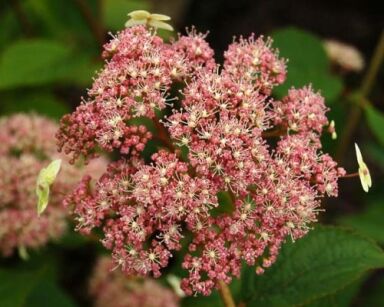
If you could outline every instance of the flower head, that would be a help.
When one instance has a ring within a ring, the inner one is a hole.
[[[21,255],[26,255],[26,248],[36,248],[44,245],[50,240],[59,238],[64,232],[66,228],[66,213],[62,205],[65,194],[71,190],[82,175],[82,169],[69,167],[68,163],[63,162],[61,174],[57,180],[53,182],[59,169],[60,160],[66,161],[66,156],[57,154],[54,136],[58,127],[56,123],[46,118],[37,115],[17,114],[7,117],[0,118],[0,140],[1,144],[0,151],[0,253],[6,256],[11,255],[15,249],[19,249]],[[91,164],[86,171],[96,174],[100,174],[100,170],[106,166],[101,159]],[[40,196],[41,210],[47,205],[48,195],[50,192],[50,205],[42,215],[38,216],[36,212],[36,204],[38,200],[36,193]],[[38,172],[52,160],[56,161],[41,172],[40,177]],[[39,184],[36,191],[36,180],[38,176]]]
[[[372,181],[369,170],[367,166],[363,160],[361,152],[357,144],[355,142],[355,148],[358,165],[359,167],[358,171],[362,187],[365,192],[368,192],[369,190],[372,186]]]
[[[317,219],[322,197],[338,195],[338,178],[345,173],[330,156],[322,152],[320,139],[324,127],[328,126],[324,98],[310,86],[299,89],[292,88],[284,99],[276,101],[270,96],[274,87],[284,82],[286,75],[285,62],[271,46],[272,40],[252,37],[234,41],[225,53],[225,62],[222,68],[217,64],[204,35],[193,30],[169,44],[140,24],[123,30],[106,45],[103,54],[108,60],[89,91],[88,98],[72,113],[63,118],[57,136],[60,148],[75,158],[83,155],[92,160],[101,149],[120,154],[94,185],[91,177],[85,177],[66,201],[78,221],[77,229],[85,233],[97,228],[102,230],[104,246],[112,251],[114,261],[127,275],[160,276],[174,253],[182,250],[183,244],[188,244],[182,265],[189,275],[181,281],[181,288],[188,296],[198,292],[207,295],[222,281],[228,283],[240,274],[242,263],[257,267],[260,274],[276,260],[281,246],[288,236],[294,241],[305,235]],[[160,148],[146,161],[141,154],[152,137],[162,142]],[[131,123],[142,116],[154,122],[158,130],[151,134],[144,128]],[[276,138],[270,143],[268,136]]]
[[[161,14],[152,14],[147,11],[143,10],[137,10],[129,13],[128,16],[131,18],[125,23],[125,27],[130,27],[138,25],[146,25],[155,28],[162,29],[170,31],[173,31],[173,27],[170,25],[164,22],[165,21],[169,21],[171,18],[168,16]]]

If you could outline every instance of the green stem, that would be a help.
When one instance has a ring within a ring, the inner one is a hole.
[[[342,134],[338,149],[336,155],[336,161],[341,162],[346,153],[350,143],[353,134],[357,127],[361,117],[362,113],[362,108],[367,97],[371,91],[374,84],[380,67],[383,62],[384,58],[384,29],[381,34],[373,56],[370,62],[368,70],[362,81],[359,93],[360,93],[361,97],[358,102],[359,103],[353,105],[348,117],[348,121],[344,130]]]

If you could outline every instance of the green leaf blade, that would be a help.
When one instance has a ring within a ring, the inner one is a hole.
[[[21,307],[26,306],[26,302],[28,297],[33,290],[35,286],[39,283],[44,274],[44,270],[38,270],[24,271],[12,269],[6,269],[0,268],[0,306],[5,307]]]
[[[287,244],[283,247],[278,260],[263,276],[258,276],[252,271],[248,269],[245,273],[242,283],[243,287],[242,291],[244,300],[251,306],[288,306],[304,304],[333,293],[351,283],[368,270],[384,266],[384,253],[375,243],[353,232],[334,227],[320,227],[312,231],[304,238],[293,244]]]
[[[57,80],[61,78],[65,67],[63,63],[66,63],[71,53],[69,48],[63,44],[51,40],[37,39],[31,40],[21,40],[9,46],[2,54],[0,58],[0,90],[8,90],[23,86],[33,86],[45,84]]]
[[[364,211],[357,214],[349,215],[344,215],[339,221],[339,223],[346,226],[351,227],[356,230],[360,233],[377,241],[384,244],[384,223],[383,225],[384,207],[382,202],[373,202],[375,203],[370,203]]]

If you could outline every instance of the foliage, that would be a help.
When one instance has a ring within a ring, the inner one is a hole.
[[[279,261],[261,277],[256,277],[254,273],[248,270],[243,273],[242,284],[243,299],[250,302],[250,306],[283,306],[302,305],[329,295],[334,294],[339,290],[350,284],[368,270],[384,267],[384,252],[372,241],[355,233],[338,228],[330,227],[318,227],[301,240],[284,246]]]

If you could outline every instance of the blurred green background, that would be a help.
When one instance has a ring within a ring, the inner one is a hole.
[[[77,106],[91,84],[94,73],[103,66],[100,55],[102,46],[114,32],[122,29],[129,11],[142,9],[170,15],[177,31],[183,32],[186,26],[195,25],[198,30],[211,32],[207,39],[215,50],[217,59],[222,61],[222,53],[235,35],[263,34],[272,36],[283,57],[289,58],[287,83],[275,90],[274,96],[278,98],[284,95],[291,86],[300,86],[310,83],[323,94],[330,109],[329,118],[335,120],[339,138],[334,142],[327,134],[324,138],[324,146],[350,173],[357,170],[353,142],[359,143],[373,178],[373,189],[366,195],[357,180],[340,180],[340,198],[326,200],[324,206],[326,210],[320,217],[322,224],[339,225],[355,230],[358,234],[346,235],[350,232],[321,226],[303,240],[284,248],[283,255],[277,264],[261,278],[255,277],[252,268],[245,272],[242,280],[233,283],[232,289],[236,297],[243,298],[254,292],[248,306],[384,306],[384,282],[383,259],[376,244],[384,245],[384,176],[384,67],[380,64],[380,50],[375,53],[384,25],[384,11],[376,1],[268,1],[235,0],[228,1],[168,0],[7,0],[0,2],[0,115],[33,111],[57,119]],[[91,302],[86,293],[87,279],[97,254],[104,252],[98,244],[90,242],[74,233],[70,233],[62,241],[32,253],[29,261],[23,262],[17,257],[0,260],[0,306],[90,306]],[[346,73],[334,68],[323,47],[323,40],[329,38],[352,44],[362,52],[366,67],[359,73]],[[222,306],[217,293],[209,298],[190,298],[183,301],[184,306]],[[330,255],[337,255],[339,247],[344,258],[338,262]],[[320,280],[326,286],[320,287],[314,280]]]

